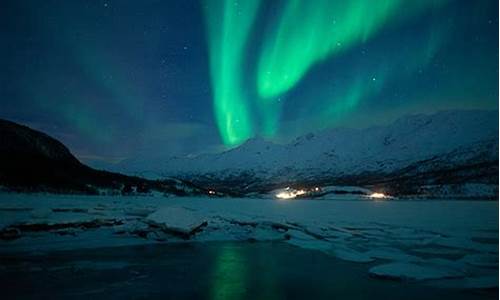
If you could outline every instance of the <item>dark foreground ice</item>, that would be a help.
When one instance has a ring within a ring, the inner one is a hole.
[[[0,254],[0,287],[2,299],[424,299],[428,300],[437,299],[498,299],[497,289],[470,289],[460,288],[460,284],[450,287],[437,286],[425,281],[395,281],[375,278],[367,271],[375,265],[371,263],[362,264],[346,261],[317,251],[304,249],[281,242],[188,242],[180,243],[99,248],[24,254]]]

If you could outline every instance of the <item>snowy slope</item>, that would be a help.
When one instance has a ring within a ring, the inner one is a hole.
[[[259,139],[252,139],[235,149],[219,154],[206,155],[189,159],[175,159],[169,162],[164,166],[164,170],[187,172],[210,172],[231,169],[257,169],[274,170],[286,167],[307,168],[328,168],[345,171],[349,170],[365,170],[369,168],[379,168],[377,161],[384,161],[390,163],[382,168],[387,170],[418,160],[431,156],[450,152],[457,148],[488,140],[498,140],[498,120],[496,111],[448,111],[430,115],[418,115],[406,117],[398,120],[389,126],[381,127],[373,127],[361,130],[351,129],[338,129],[302,136],[287,145],[279,145]]]
[[[409,172],[414,175],[420,172],[430,172],[440,168],[498,161],[498,111],[446,111],[430,115],[416,115],[404,117],[387,126],[382,126],[359,129],[340,128],[302,136],[285,145],[276,144],[259,138],[249,140],[240,146],[225,152],[216,154],[207,154],[192,158],[175,158],[149,165],[149,170],[153,170],[164,175],[188,178],[241,181],[258,180],[264,179],[268,181],[278,182],[303,180],[318,180],[350,177],[370,174],[383,175]],[[140,164],[134,167],[140,169]]]

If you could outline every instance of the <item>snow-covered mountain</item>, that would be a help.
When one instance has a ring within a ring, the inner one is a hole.
[[[207,154],[192,158],[173,158],[163,162],[157,162],[148,168],[167,176],[186,178],[196,181],[224,185],[230,184],[250,190],[253,185],[268,185],[292,182],[313,182],[374,184],[397,178],[418,178],[430,173],[433,180],[420,183],[431,184],[456,177],[461,169],[468,168],[467,174],[474,174],[473,178],[462,176],[456,180],[475,181],[498,170],[498,111],[474,111],[447,111],[429,115],[415,115],[404,117],[387,126],[380,126],[363,129],[339,128],[302,136],[285,145],[277,144],[261,139],[252,139],[238,147],[218,154]],[[438,176],[434,173],[448,171]],[[498,185],[498,175],[494,180]]]

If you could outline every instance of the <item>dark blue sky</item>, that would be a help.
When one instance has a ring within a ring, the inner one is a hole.
[[[214,36],[206,32],[204,1],[86,1],[46,1],[4,0],[0,5],[0,28],[2,43],[0,50],[0,117],[26,124],[58,138],[84,161],[98,160],[113,161],[136,156],[162,156],[220,150],[224,147],[214,114],[214,79],[210,69],[210,43]],[[338,126],[364,126],[387,123],[407,113],[432,112],[445,109],[498,109],[498,1],[450,1],[440,6],[422,10],[413,16],[385,23],[365,40],[354,42],[343,50],[314,63],[294,85],[275,98],[280,104],[279,112],[272,108],[277,122],[271,140],[282,141],[310,131]],[[286,1],[261,2],[242,51],[241,87],[248,99],[259,98],[256,86],[257,66],[264,49],[286,8]],[[257,116],[254,127],[250,136],[260,136]],[[249,100],[250,110],[258,110],[257,105]],[[304,26],[303,20],[294,20],[295,26]]]

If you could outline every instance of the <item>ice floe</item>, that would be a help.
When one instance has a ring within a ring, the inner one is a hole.
[[[164,207],[149,215],[144,221],[148,223],[159,227],[166,232],[170,232],[175,235],[177,234],[183,237],[188,238],[201,228],[207,225],[206,218],[200,214],[182,207]]]
[[[464,274],[453,269],[446,268],[442,266],[432,265],[421,265],[413,263],[395,262],[397,263],[391,263],[380,265],[373,267],[369,270],[370,275],[377,277],[401,280],[428,280],[433,279],[454,278],[463,277]]]
[[[418,280],[441,280],[446,277],[449,282],[460,282],[470,288],[494,285],[492,277],[498,277],[498,246],[496,242],[498,238],[498,204],[494,202],[393,201],[385,203],[365,201],[283,201],[255,199],[194,198],[134,197],[97,197],[34,195],[0,195],[0,252],[60,249],[79,247],[97,247],[151,243],[169,243],[189,240],[198,242],[213,241],[282,241],[298,247],[316,250],[346,261],[369,264],[371,275],[380,278]]]

